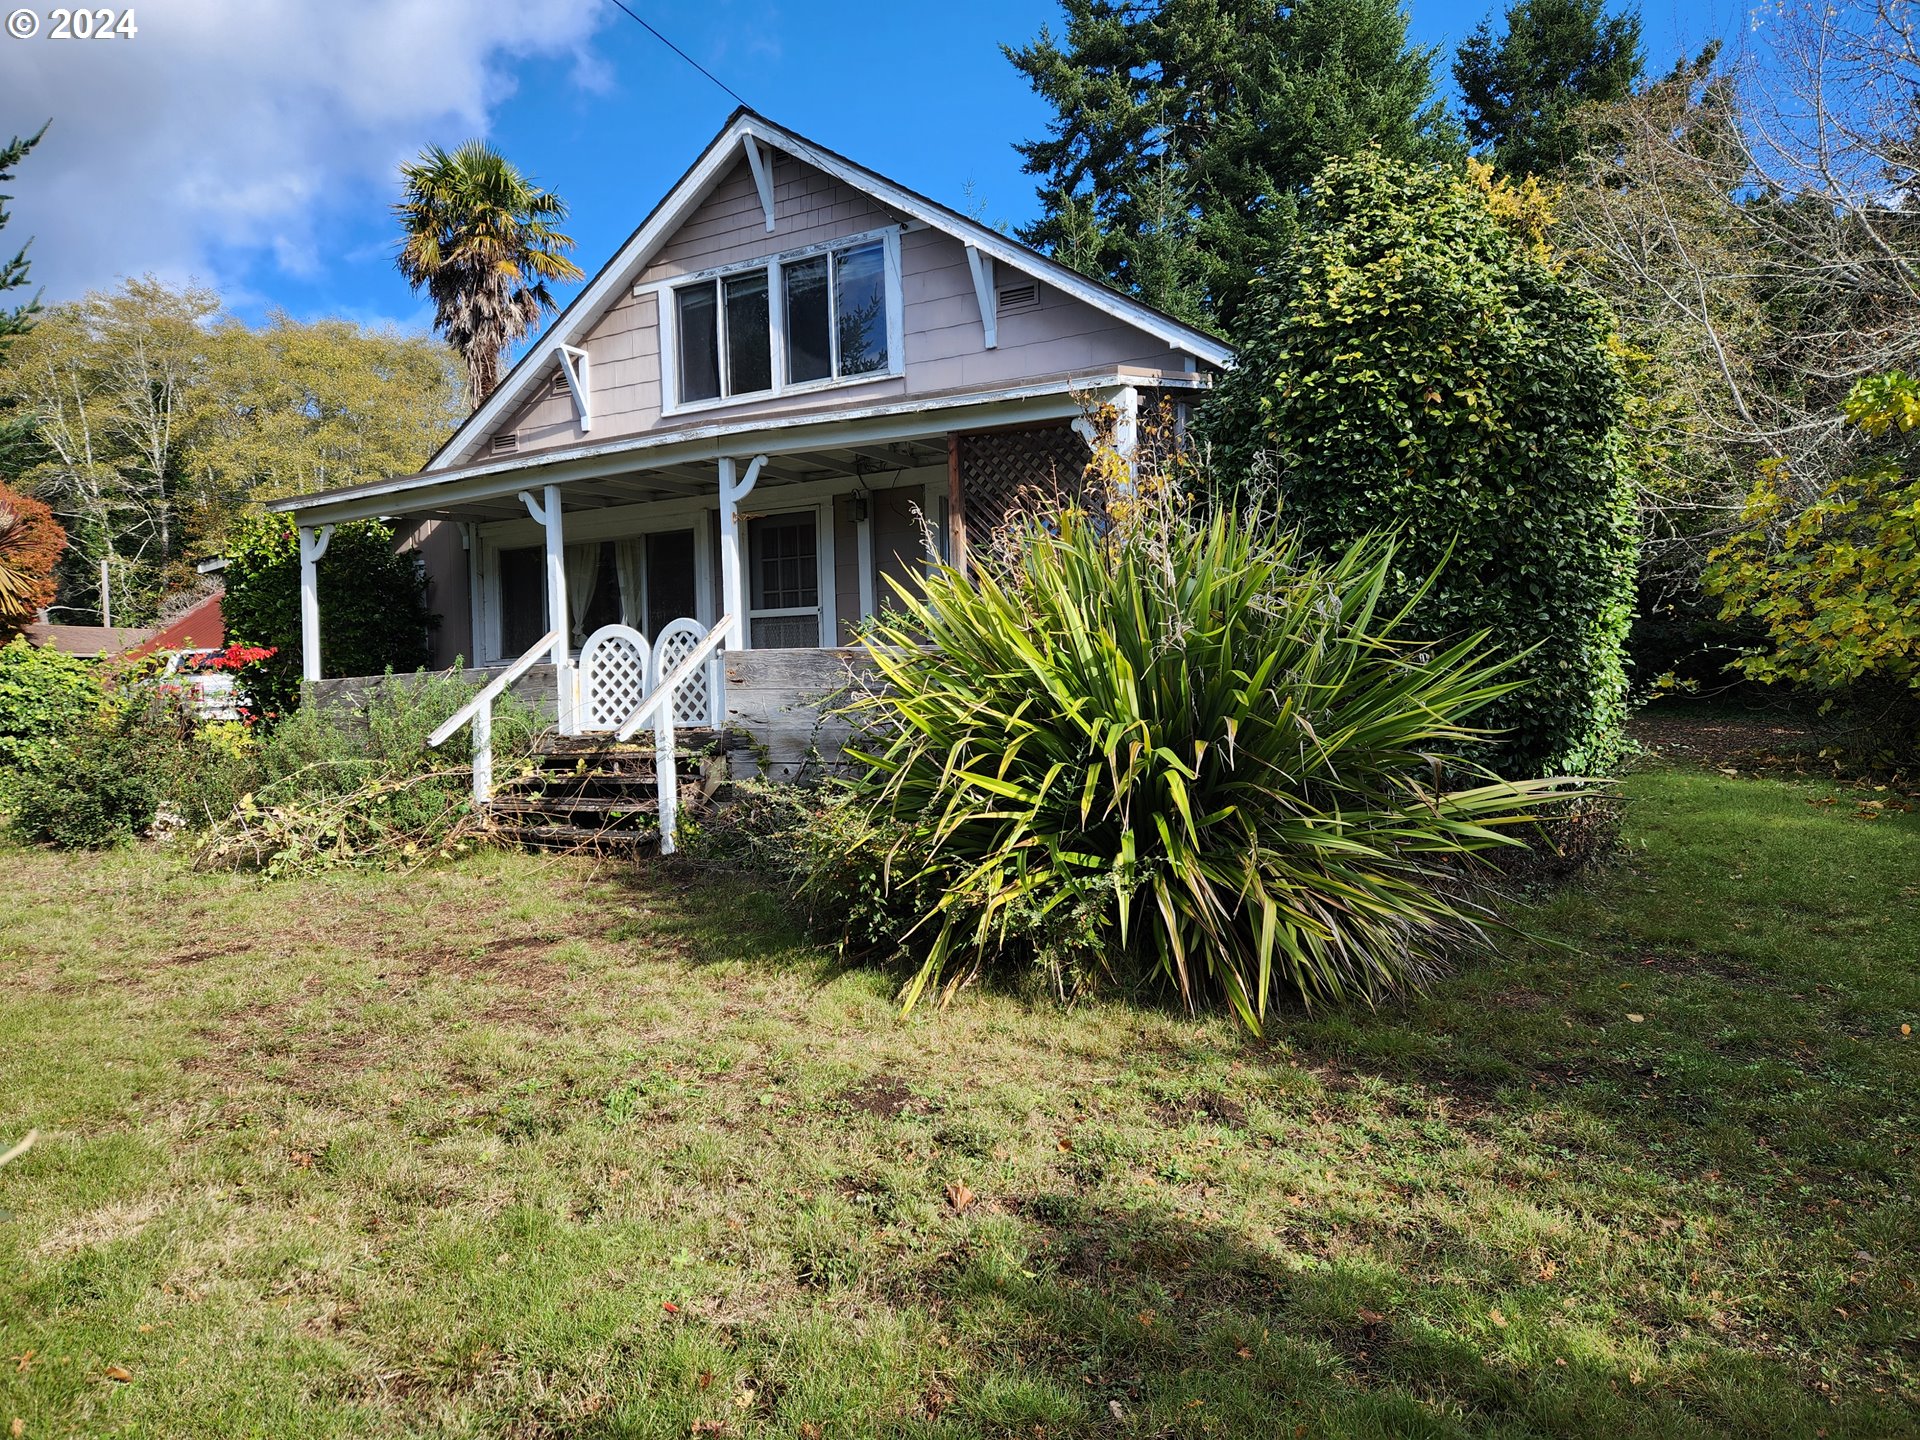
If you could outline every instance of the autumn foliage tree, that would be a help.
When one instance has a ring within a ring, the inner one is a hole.
[[[47,505],[0,484],[0,643],[4,643],[52,603],[55,593],[55,566],[66,545],[66,536]]]

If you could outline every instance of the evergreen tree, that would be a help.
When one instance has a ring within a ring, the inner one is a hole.
[[[1606,15],[1605,0],[1517,0],[1505,11],[1505,31],[1496,38],[1485,20],[1460,47],[1452,72],[1463,96],[1465,135],[1504,175],[1558,175],[1579,158],[1584,138],[1576,111],[1587,102],[1615,102],[1628,96],[1642,73],[1641,20],[1635,11]]]
[[[0,481],[18,475],[28,465],[33,449],[33,429],[31,421],[14,413],[17,407],[0,396]],[[0,364],[4,362],[13,341],[29,330],[40,308],[36,298],[12,308],[0,307]],[[23,138],[16,136],[0,150],[0,185],[12,180],[17,167],[39,142],[47,128],[44,124],[33,136]],[[0,259],[0,295],[28,285],[28,241],[9,258]],[[5,204],[12,196],[0,192],[0,230],[4,230],[11,216]]]
[[[1294,231],[1300,196],[1327,160],[1373,144],[1392,158],[1446,159],[1459,151],[1458,135],[1433,95],[1433,51],[1408,47],[1405,16],[1392,0],[1065,0],[1067,28],[1060,40],[1045,28],[1031,44],[1004,52],[1055,112],[1047,138],[1020,144],[1027,172],[1039,177],[1043,217],[1020,235],[1084,273],[1113,282],[1163,309],[1225,333],[1249,284]]]

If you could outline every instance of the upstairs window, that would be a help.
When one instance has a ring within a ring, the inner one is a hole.
[[[888,238],[881,237],[780,257],[674,286],[667,297],[675,333],[677,406],[719,401],[898,372],[898,357],[893,352],[897,282],[890,274]]]

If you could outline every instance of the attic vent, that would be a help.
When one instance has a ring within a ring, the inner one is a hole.
[[[493,435],[491,442],[491,453],[495,455],[511,454],[517,452],[519,438],[517,432],[504,432]]]
[[[1039,301],[1038,283],[1034,280],[1000,286],[997,293],[997,309],[1000,314],[1037,308]]]
[[[549,387],[549,394],[555,396],[563,396],[569,394],[569,387],[565,370],[561,369],[555,373]]]

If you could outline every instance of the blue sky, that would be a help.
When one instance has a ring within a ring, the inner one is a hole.
[[[36,235],[36,278],[57,301],[141,271],[211,284],[248,320],[276,306],[302,317],[337,315],[420,328],[429,314],[391,269],[393,165],[428,142],[452,143],[481,132],[571,204],[580,265],[597,269],[723,122],[735,102],[606,0],[531,0],[514,8],[471,0],[147,0],[134,41],[85,48],[0,38],[0,134],[32,128],[51,113],[55,129],[16,182],[15,233]],[[1010,144],[1041,132],[1047,114],[997,48],[1030,38],[1059,11],[1041,0],[981,0],[962,6],[851,2],[829,7],[782,0],[628,0],[628,4],[770,116],[914,188],[992,222],[1020,223],[1034,213],[1032,186]],[[1742,8],[1719,1],[1650,0],[1643,10],[1652,68],[1742,24]],[[1412,0],[1413,40],[1442,48],[1442,76],[1456,44],[1489,12],[1488,0]]]

